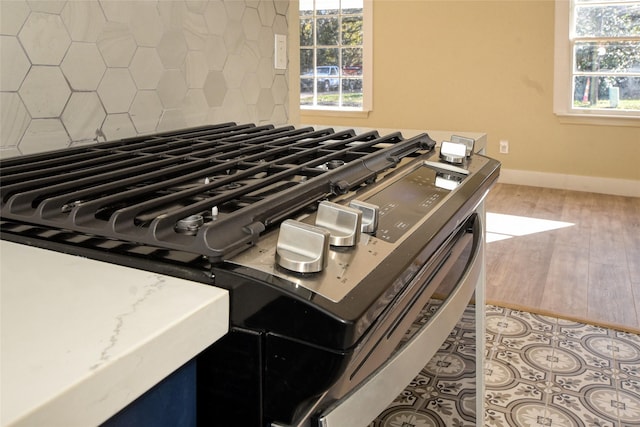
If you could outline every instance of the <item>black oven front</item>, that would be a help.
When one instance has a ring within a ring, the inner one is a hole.
[[[435,252],[416,254],[413,260],[416,270],[414,275],[397,277],[394,285],[403,288],[384,308],[357,341],[347,347],[337,344],[344,341],[339,323],[348,323],[302,301],[269,294],[271,278],[259,278],[240,268],[216,270],[218,284],[228,280],[232,292],[252,294],[258,292],[261,303],[252,308],[231,306],[234,326],[230,333],[201,354],[197,360],[199,425],[233,426],[239,424],[261,426],[358,426],[372,420],[389,404],[420,370],[440,346],[465,309],[480,277],[480,263],[483,244],[480,218],[473,213],[449,236]],[[439,312],[409,341],[401,343],[410,326],[434,297],[444,299]]]

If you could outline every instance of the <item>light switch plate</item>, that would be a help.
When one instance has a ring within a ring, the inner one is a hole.
[[[286,35],[280,34],[275,34],[275,44],[274,65],[275,69],[287,69],[287,60],[286,39]]]

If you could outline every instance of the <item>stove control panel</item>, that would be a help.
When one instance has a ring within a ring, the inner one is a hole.
[[[477,173],[481,171],[489,161],[482,156],[473,156],[465,160],[462,165],[454,165],[441,160],[438,152],[418,159],[381,178],[376,184],[359,191],[318,204],[316,212],[307,212],[283,222],[279,228],[263,235],[255,246],[234,257],[230,262],[257,270],[282,279],[293,285],[296,292],[309,292],[309,297],[317,294],[335,302],[340,301],[370,274],[372,266],[379,265],[395,251],[403,241],[425,223],[431,221],[433,212],[443,212],[438,218],[456,214],[460,200],[452,197]],[[433,229],[426,229],[429,234],[438,229],[435,225]],[[425,241],[431,238],[430,234],[424,236]]]

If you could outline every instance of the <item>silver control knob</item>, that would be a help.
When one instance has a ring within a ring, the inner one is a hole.
[[[440,158],[445,161],[452,164],[462,164],[465,158],[466,158],[467,148],[466,144],[447,141],[443,141],[441,144],[440,153]]]
[[[328,258],[327,256],[329,249],[329,232],[321,228],[290,219],[282,222],[279,231],[278,240],[276,246],[276,263],[282,267],[289,270],[301,273],[321,272],[326,266]]]
[[[330,244],[334,246],[353,246],[357,244],[359,240],[361,231],[362,213],[360,210],[341,205],[332,202],[324,201],[319,204],[315,225],[328,230],[330,234]]]
[[[466,148],[466,157],[468,158],[472,156],[474,150],[475,140],[471,138],[456,135],[452,135],[450,139],[451,142],[456,143],[461,143],[465,144]]]
[[[362,218],[361,231],[364,233],[373,233],[377,230],[379,214],[379,206],[369,203],[358,200],[352,200],[349,205],[349,206],[362,212]]]

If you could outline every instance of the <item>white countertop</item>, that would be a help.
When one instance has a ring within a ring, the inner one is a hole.
[[[175,278],[0,240],[0,305],[1,309],[0,362],[0,426],[89,426],[101,423],[174,371],[227,332],[229,307],[228,292],[214,287]]]

